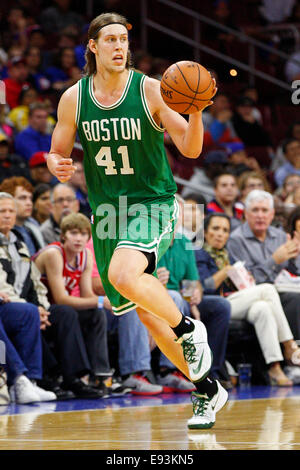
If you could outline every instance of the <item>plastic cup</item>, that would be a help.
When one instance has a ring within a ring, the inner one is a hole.
[[[239,378],[239,386],[244,388],[252,386],[251,385],[252,369],[252,365],[249,363],[239,363],[237,367]]]

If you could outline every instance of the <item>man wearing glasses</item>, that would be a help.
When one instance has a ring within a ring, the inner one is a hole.
[[[79,202],[76,198],[75,192],[71,186],[64,184],[59,183],[52,189],[51,196],[51,200],[53,207],[50,216],[41,226],[41,231],[45,240],[46,244],[49,244],[60,240],[60,224],[62,217],[63,217],[71,213],[77,213],[79,210]]]

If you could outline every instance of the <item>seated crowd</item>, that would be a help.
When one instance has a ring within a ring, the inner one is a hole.
[[[28,403],[75,398],[105,398],[130,394],[151,396],[163,393],[187,393],[195,388],[160,351],[134,309],[118,317],[112,314],[112,307],[104,291],[96,264],[89,220],[91,215],[82,161],[83,155],[76,142],[72,155],[78,169],[68,184],[60,184],[47,169],[47,157],[56,120],[56,106],[61,93],[80,79],[84,64],[84,44],[87,30],[84,18],[71,10],[70,3],[56,0],[54,6],[45,10],[38,18],[18,5],[9,9],[0,37],[0,77],[6,85],[6,104],[0,104],[0,339],[6,346],[5,373],[0,367],[0,403]],[[203,112],[204,134],[204,152],[199,159],[191,162],[179,155],[169,136],[165,135],[166,150],[174,175],[190,179],[177,196],[180,213],[175,235],[168,250],[157,265],[157,276],[183,314],[202,320],[207,329],[209,343],[213,353],[211,376],[220,380],[227,389],[235,385],[234,369],[228,360],[228,342],[232,319],[252,324],[262,354],[268,382],[275,386],[291,386],[300,382],[300,285],[295,283],[300,273],[300,120],[285,123],[280,139],[266,123],[257,88],[245,86],[236,100],[223,89],[218,68],[213,66],[219,89],[213,104]],[[159,79],[170,64],[167,59],[155,59],[144,51],[134,51],[135,67],[145,73]],[[252,279],[252,286],[239,290],[228,275],[236,261],[243,261]],[[280,288],[276,279],[283,272],[295,282]],[[185,296],[183,288],[185,281],[191,281],[191,292]],[[10,393],[3,393],[3,377]]]

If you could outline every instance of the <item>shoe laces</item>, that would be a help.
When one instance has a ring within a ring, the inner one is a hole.
[[[193,337],[191,335],[190,337],[182,341],[181,346],[182,344],[184,359],[185,357],[186,362],[190,363],[194,363],[196,360],[196,348],[193,341]]]
[[[193,409],[193,414],[197,416],[204,416],[210,401],[208,397],[207,396],[199,395],[193,392],[191,396],[192,403]]]

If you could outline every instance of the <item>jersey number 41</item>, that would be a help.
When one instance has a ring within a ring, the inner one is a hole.
[[[115,162],[112,158],[111,147],[101,147],[98,153],[95,158],[98,166],[105,166],[105,175],[114,175],[118,174],[118,171],[115,166],[116,166]],[[128,150],[127,146],[118,146],[117,153],[121,155],[123,165],[120,169],[120,174],[125,175],[134,174],[134,169],[130,167],[129,157]]]

